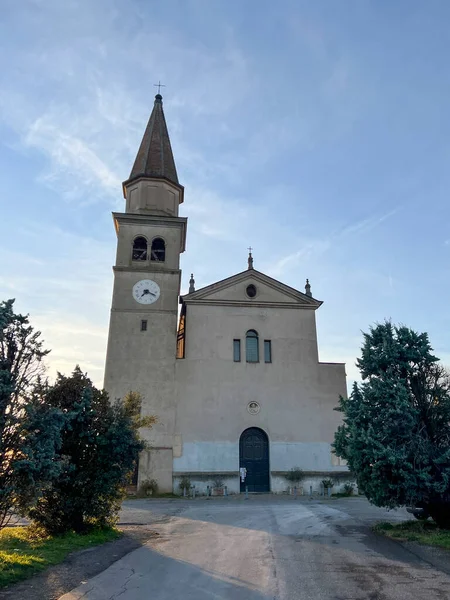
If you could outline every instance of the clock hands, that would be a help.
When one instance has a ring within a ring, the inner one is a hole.
[[[141,299],[144,295],[148,295],[155,296],[157,295],[151,292],[147,289],[145,289],[141,295]]]

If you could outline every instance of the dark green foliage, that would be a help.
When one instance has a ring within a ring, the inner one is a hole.
[[[48,353],[43,347],[39,332],[34,331],[30,324],[27,316],[15,314],[13,308],[14,300],[0,303],[0,529],[9,522],[12,514],[25,510],[39,495],[41,488],[58,475],[60,465],[55,459],[55,452],[60,443],[60,432],[64,418],[60,411],[47,407],[32,390],[39,377],[44,372],[43,359]]]
[[[139,453],[145,447],[138,435],[139,420],[135,415],[140,413],[140,402],[135,402],[131,407],[126,403],[120,402],[110,405],[106,392],[96,389],[86,375],[77,367],[69,378],[59,374],[55,385],[41,388],[41,394],[49,405],[63,412],[65,420],[59,457],[63,464],[62,472],[56,481],[45,489],[43,495],[29,512],[29,516],[50,533],[61,533],[72,529],[81,532],[92,526],[105,526],[114,522],[124,495],[124,490]]]
[[[388,322],[375,326],[365,335],[361,358],[357,361],[363,380],[361,385],[354,384],[350,398],[341,398],[339,408],[345,419],[335,435],[334,449],[337,455],[347,460],[349,468],[356,476],[359,487],[373,504],[392,508],[405,505],[426,507],[429,513],[441,527],[450,528],[450,387],[447,374],[432,352],[427,334],[419,334],[403,326],[397,327]]]
[[[348,482],[344,484],[344,489],[343,494],[346,496],[352,496],[354,492],[354,486],[352,483]]]
[[[334,484],[333,480],[328,478],[329,479],[325,479],[321,482],[325,490],[326,489],[331,488],[335,485]]]

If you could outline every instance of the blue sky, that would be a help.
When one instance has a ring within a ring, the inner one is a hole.
[[[219,0],[21,0],[3,0],[0,27],[0,174],[2,186],[0,232],[0,298],[16,297],[18,310],[29,313],[51,349],[50,372],[71,370],[77,362],[98,384],[102,383],[116,238],[110,213],[124,208],[120,182],[127,178],[153,103],[155,81],[162,80],[165,112],[180,180],[186,189],[182,214],[189,217],[187,250],[182,259],[184,292],[192,271],[198,288],[245,269],[248,245],[253,245],[256,268],[300,290],[309,276],[314,296],[325,302],[317,314],[321,360],[346,362],[349,379],[358,378],[354,365],[361,343],[361,331],[385,317],[429,333],[435,352],[449,363],[450,289],[450,146],[449,3],[444,1],[333,0],[311,1]]]

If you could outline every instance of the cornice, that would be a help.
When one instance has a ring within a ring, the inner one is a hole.
[[[249,308],[270,308],[293,309],[298,309],[315,310],[320,306],[307,304],[302,304],[298,302],[281,302],[265,301],[267,302],[248,300],[225,300],[217,299],[219,300],[207,299],[190,299],[185,296],[180,299],[180,303],[183,302],[187,305],[204,305],[229,306]]]
[[[126,313],[143,314],[147,315],[157,313],[171,314],[178,315],[178,310],[162,309],[153,308],[149,310],[135,308],[119,308],[111,307],[111,313]]]
[[[170,274],[181,275],[181,269],[165,269],[161,268],[155,269],[150,269],[142,267],[118,266],[116,265],[112,267],[114,272],[123,272],[138,273],[142,273],[147,275],[154,274]]]

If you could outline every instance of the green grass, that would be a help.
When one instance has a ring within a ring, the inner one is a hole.
[[[440,529],[431,521],[424,521],[412,520],[393,525],[393,524],[386,522],[377,523],[373,528],[375,532],[400,541],[412,541],[427,545],[450,549],[450,531]]]
[[[0,588],[27,578],[51,565],[59,564],[68,554],[74,551],[95,546],[120,537],[121,533],[113,528],[97,530],[81,535],[70,533],[60,536],[39,536],[29,527],[7,527],[0,531]]]

